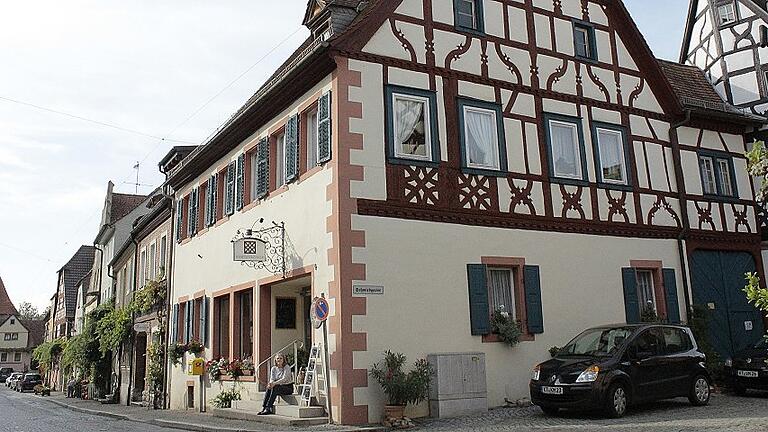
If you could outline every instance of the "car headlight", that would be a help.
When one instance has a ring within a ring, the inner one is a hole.
[[[538,364],[533,370],[531,376],[531,380],[534,381],[538,381],[540,377],[540,367]]]
[[[597,378],[600,370],[599,366],[593,365],[588,368],[582,372],[579,376],[576,381],[578,383],[594,382]]]
[[[731,358],[727,358],[724,363],[725,367],[732,367],[733,362]]]

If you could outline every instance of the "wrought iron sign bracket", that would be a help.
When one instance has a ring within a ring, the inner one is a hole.
[[[249,229],[239,229],[231,241],[233,245],[233,261],[240,261],[242,265],[257,269],[264,269],[274,274],[282,274],[284,279],[286,275],[285,223],[272,221],[271,225],[260,229],[256,229],[257,225],[263,224],[263,218],[256,221]]]

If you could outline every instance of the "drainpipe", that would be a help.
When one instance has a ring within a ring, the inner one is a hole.
[[[685,119],[677,123],[672,124],[670,130],[670,137],[674,136],[673,149],[673,156],[675,164],[675,174],[679,197],[683,222],[683,228],[677,238],[678,251],[682,273],[682,279],[686,311],[686,320],[690,322],[690,315],[692,312],[692,304],[690,296],[690,290],[688,278],[689,264],[686,259],[685,246],[684,242],[689,233],[690,227],[690,221],[688,216],[688,212],[684,178],[682,170],[681,159],[677,130],[691,121],[692,113],[690,109],[685,109]]]
[[[168,244],[170,250],[168,253],[168,266],[165,273],[166,285],[166,303],[165,326],[161,325],[161,329],[164,329],[164,334],[161,333],[161,340],[167,343],[164,352],[164,365],[163,408],[170,409],[170,398],[168,397],[171,366],[169,365],[168,356],[168,350],[167,346],[170,342],[169,338],[170,334],[170,330],[172,281],[174,260],[174,253],[176,248],[175,223],[176,219],[175,214],[176,210],[176,201],[173,195],[168,195],[166,191],[165,196],[170,199],[170,228]]]

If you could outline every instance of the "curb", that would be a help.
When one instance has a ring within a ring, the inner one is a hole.
[[[57,400],[51,399],[43,399],[49,402],[69,409],[73,411],[86,414],[99,416],[111,418],[121,420],[131,421],[130,417],[124,415],[111,413],[103,411],[87,409],[74,406]]]
[[[155,426],[178,429],[196,432],[263,432],[263,431],[248,429],[238,429],[219,427],[215,427],[198,424],[156,419],[144,422]]]

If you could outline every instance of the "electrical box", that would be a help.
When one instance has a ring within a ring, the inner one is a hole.
[[[187,370],[188,375],[199,376],[204,375],[205,371],[205,360],[202,358],[196,358],[189,360],[188,365],[188,372]]]
[[[426,357],[436,374],[432,378],[429,401],[432,416],[441,418],[452,417],[485,412],[488,408],[487,397],[485,353],[443,353],[441,354],[431,354]]]

